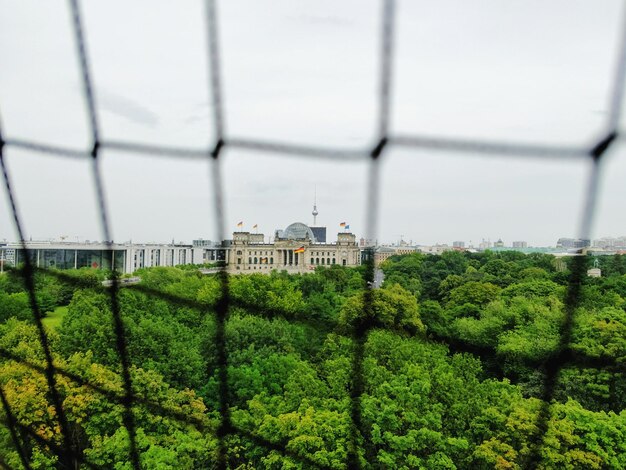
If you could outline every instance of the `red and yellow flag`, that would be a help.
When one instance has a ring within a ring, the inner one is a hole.
[[[305,248],[306,247],[302,246],[301,247],[295,250],[294,249],[294,253],[303,253],[305,252]]]

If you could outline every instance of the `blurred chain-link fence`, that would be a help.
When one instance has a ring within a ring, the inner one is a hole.
[[[366,238],[375,239],[378,209],[380,164],[390,147],[402,147],[441,150],[452,152],[490,155],[496,158],[507,156],[574,159],[588,158],[592,163],[579,235],[584,239],[589,239],[598,188],[598,172],[606,152],[619,137],[618,125],[624,85],[626,39],[623,34],[618,48],[610,111],[605,126],[604,136],[590,148],[482,140],[471,140],[394,134],[389,124],[394,50],[395,1],[381,1],[378,110],[376,134],[371,138],[376,144],[371,148],[349,150],[244,138],[230,139],[224,128],[224,114],[228,109],[223,105],[220,67],[219,24],[215,1],[206,0],[207,53],[210,81],[208,85],[212,99],[215,142],[211,148],[200,149],[127,141],[111,141],[101,138],[87,44],[83,30],[79,0],[69,0],[69,7],[73,20],[73,27],[91,136],[91,148],[86,152],[29,140],[13,139],[0,131],[0,162],[15,227],[22,245],[26,249],[24,226],[19,214],[19,203],[3,153],[7,148],[18,148],[46,155],[51,158],[68,156],[91,161],[103,239],[111,244],[111,222],[115,215],[109,213],[100,167],[101,150],[177,158],[205,159],[211,167],[218,239],[226,239],[220,165],[225,148],[235,148],[314,159],[325,158],[334,161],[369,161],[368,192],[365,204],[369,206]],[[203,424],[155,402],[133,395],[128,346],[118,300],[119,285],[114,273],[113,286],[103,289],[108,292],[123,380],[123,394],[87,382],[77,375],[55,366],[35,293],[35,267],[27,255],[22,273],[45,358],[45,366],[26,362],[7,350],[0,350],[1,357],[18,361],[44,375],[49,389],[49,401],[58,418],[62,445],[56,445],[17,421],[1,387],[0,395],[8,429],[25,468],[32,468],[21,436],[28,436],[49,448],[67,469],[78,466],[99,467],[72,447],[69,428],[58,387],[60,376],[88,387],[124,407],[123,422],[130,436],[129,460],[136,469],[141,468],[136,439],[136,427],[132,408],[140,402],[154,413],[188,422],[206,433],[216,431],[202,428]],[[548,358],[531,365],[543,371],[543,407],[537,418],[537,433],[531,443],[535,463],[540,461],[541,448],[551,415],[550,405],[561,368],[570,365],[601,368],[618,367],[611,361],[588,358],[573,353],[569,346],[574,311],[579,301],[581,282],[586,273],[586,260],[582,256],[574,259],[565,305],[566,319],[561,331],[561,341],[557,352]],[[223,271],[218,275],[221,283],[221,296],[215,307],[208,313],[215,316],[217,327],[215,342],[218,358],[220,424],[216,432],[220,444],[216,467],[226,467],[226,437],[237,432],[264,447],[282,452],[310,467],[320,467],[317,463],[232,424],[229,413],[229,384],[227,374],[228,354],[225,335],[225,319],[233,303],[229,295],[228,275]],[[355,346],[352,364],[351,411],[352,427],[351,444],[346,465],[351,468],[359,467],[358,448],[365,434],[361,428],[360,398],[363,391],[363,363],[364,344],[370,325],[362,324],[355,327],[352,336]],[[138,285],[137,289],[172,303],[207,310],[202,304]],[[63,283],[76,284],[76,278],[56,271],[49,271]],[[363,258],[368,262],[367,281],[373,281],[373,256]],[[365,308],[370,308],[371,296],[367,290]],[[238,305],[254,313],[255,305]]]

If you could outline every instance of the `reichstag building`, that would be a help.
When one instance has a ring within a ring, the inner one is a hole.
[[[361,253],[354,234],[349,232],[338,232],[336,242],[330,243],[326,241],[326,227],[310,227],[303,223],[297,222],[292,224],[283,230],[276,230],[273,243],[266,243],[264,234],[244,231],[240,232],[234,232],[227,256],[228,271],[234,274],[238,273],[265,272],[276,269],[285,270],[291,273],[302,273],[314,269],[318,266],[330,266],[334,265],[351,266],[361,265]]]

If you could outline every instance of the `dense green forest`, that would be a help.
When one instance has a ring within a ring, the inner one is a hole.
[[[386,278],[381,289],[366,290],[366,269],[333,266],[300,276],[277,272],[223,278],[189,269],[153,268],[140,271],[141,284],[119,289],[114,305],[110,292],[100,284],[106,273],[92,270],[35,272],[34,281],[40,312],[56,312],[59,321],[44,326],[56,372],[55,379],[67,423],[65,436],[45,376],[46,355],[19,269],[0,275],[0,421],[0,463],[10,468],[24,468],[14,440],[18,441],[32,469],[63,468],[54,451],[68,443],[83,460],[101,468],[130,469],[130,439],[124,424],[124,377],[111,305],[121,314],[130,364],[137,451],[143,469],[213,469],[222,454],[229,469],[347,468],[358,462],[364,468],[492,469],[541,468],[626,468],[626,256],[598,257],[603,277],[586,277],[591,258],[573,258],[558,264],[552,256],[511,252],[445,253],[440,256],[415,254],[390,258],[382,266]],[[225,340],[227,389],[220,383],[220,337]],[[220,397],[227,390],[229,430],[218,440],[224,410]],[[228,305],[224,304],[224,281],[228,281]],[[223,325],[216,312],[228,308]]]

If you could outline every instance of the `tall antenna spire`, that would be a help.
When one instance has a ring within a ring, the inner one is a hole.
[[[316,187],[315,185],[314,196],[314,204],[312,214],[314,219],[313,220],[313,226],[317,226],[316,222],[316,218],[319,212],[318,211],[316,205]]]

